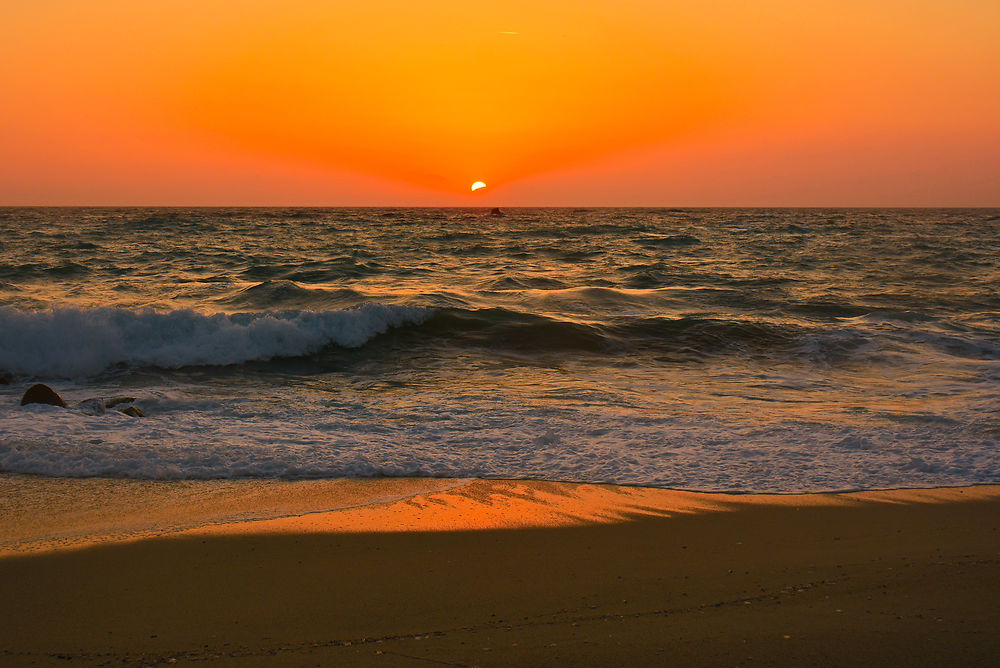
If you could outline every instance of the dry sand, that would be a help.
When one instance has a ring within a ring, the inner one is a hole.
[[[785,496],[717,495],[607,486],[491,481],[355,481],[316,483],[146,485],[124,481],[76,481],[54,490],[52,481],[8,476],[4,491],[23,500],[0,504],[0,549],[0,664],[16,665],[216,662],[231,665],[811,665],[994,665],[1000,650],[1000,487]],[[169,509],[172,520],[142,528],[143,504]],[[108,531],[110,518],[130,518],[129,530]],[[203,496],[210,509],[191,510]],[[23,526],[33,516],[34,534]]]

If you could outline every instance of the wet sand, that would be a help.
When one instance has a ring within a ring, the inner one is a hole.
[[[0,557],[0,664],[24,665],[212,662],[231,665],[753,665],[854,664],[991,665],[1000,651],[1000,486],[822,495],[717,495],[605,486],[489,481],[386,481],[257,484],[164,484],[160,488],[124,481],[74,481],[54,496],[49,481],[7,477],[8,488],[36,501],[4,505],[0,525],[8,538],[27,516],[49,513],[35,533],[22,528]],[[156,506],[161,499],[172,521],[111,532],[107,513],[121,518],[125,507]],[[74,498],[87,500],[89,510],[74,518]],[[211,509],[190,510],[210,490]],[[46,496],[59,500],[45,512]]]

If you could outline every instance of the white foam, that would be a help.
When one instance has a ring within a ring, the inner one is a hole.
[[[227,365],[249,361],[306,355],[332,344],[347,347],[358,347],[392,327],[425,321],[431,310],[392,305],[369,304],[357,308],[331,311],[297,311],[206,315],[187,309],[166,312],[117,308],[59,308],[42,311],[27,311],[12,307],[0,307],[0,370],[31,376],[67,378],[92,376],[118,364],[170,368],[204,365]]]
[[[368,404],[344,404],[290,389],[286,396],[254,404],[248,397],[214,401],[174,392],[142,397],[136,402],[148,417],[135,419],[114,410],[94,416],[76,403],[66,409],[42,405],[18,406],[12,393],[0,405],[0,471],[60,477],[104,476],[147,479],[403,477],[496,477],[635,484],[717,491],[799,492],[986,483],[1000,483],[1000,453],[994,439],[959,425],[899,425],[886,422],[864,426],[789,420],[749,421],[691,416],[638,417],[593,406],[547,408],[523,406],[512,400],[501,407],[485,395],[477,405],[457,405],[441,394],[427,393],[401,413],[393,409],[390,397]]]

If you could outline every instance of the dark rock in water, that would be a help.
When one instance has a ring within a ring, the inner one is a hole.
[[[7,385],[13,383],[13,375],[9,372],[0,372],[0,385]]]
[[[77,407],[88,415],[104,415],[106,411],[115,407],[125,404],[130,404],[135,401],[135,397],[120,396],[106,399],[100,398],[90,398],[80,402]],[[120,411],[124,412],[128,409],[118,408]]]
[[[132,403],[137,399],[134,397],[130,397],[123,396],[119,397],[115,397],[104,400],[104,405],[108,408],[112,408],[120,404],[127,403]]]
[[[490,215],[491,216],[503,216],[505,215],[499,207],[496,207],[491,210]]]
[[[143,412],[130,404],[136,400],[135,397],[120,396],[106,399],[97,397],[84,400],[77,405],[77,408],[87,415],[103,415],[110,409],[115,408],[119,411],[134,417],[144,417]]]
[[[34,403],[53,405],[63,407],[67,407],[64,401],[54,390],[43,384],[35,384],[26,391],[22,398],[21,403],[22,406]]]

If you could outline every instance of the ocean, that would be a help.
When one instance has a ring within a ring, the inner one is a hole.
[[[495,217],[486,209],[182,209],[0,208],[0,472],[61,478],[210,479],[333,479],[351,477],[472,477],[602,482],[713,491],[799,492],[1000,483],[1000,210],[696,209],[510,209]],[[69,407],[19,404],[27,386],[50,384]],[[87,399],[132,396],[145,417],[132,417]]]

